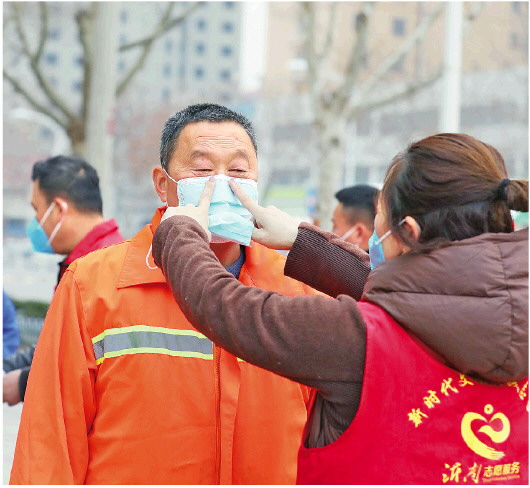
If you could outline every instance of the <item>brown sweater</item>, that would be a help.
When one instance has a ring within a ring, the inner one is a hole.
[[[245,287],[223,268],[209,247],[205,233],[195,221],[187,217],[171,217],[159,226],[153,239],[153,255],[157,264],[163,271],[179,305],[195,327],[219,345],[242,359],[304,384],[317,388],[317,400],[310,421],[310,433],[305,445],[312,447],[327,445],[337,439],[351,423],[359,405],[364,367],[366,327],[353,296],[358,299],[368,270],[367,257],[361,250],[307,224],[302,224],[286,264],[285,273],[337,298],[332,300],[324,297],[285,297],[273,292]],[[491,381],[520,380],[528,374],[527,310],[528,306],[528,232],[521,231],[513,234],[487,234],[456,243],[427,255],[406,255],[381,264],[371,275],[364,290],[365,297],[388,311],[401,324],[416,335],[460,371]]]

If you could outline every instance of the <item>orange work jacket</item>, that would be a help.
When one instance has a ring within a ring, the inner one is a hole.
[[[308,388],[242,361],[218,347],[192,327],[178,307],[161,271],[155,266],[151,253],[152,237],[164,211],[162,207],[155,214],[151,224],[144,227],[133,239],[93,253],[74,262],[63,277],[51,304],[37,345],[23,410],[11,476],[11,484],[293,484],[296,478],[297,452],[307,415]],[[291,296],[317,293],[310,288],[283,275],[285,257],[254,242],[246,251],[246,260],[239,277],[241,283]]]

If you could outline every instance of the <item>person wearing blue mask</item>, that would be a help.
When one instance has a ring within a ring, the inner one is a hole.
[[[237,283],[219,264],[209,249],[208,206],[216,181],[208,182],[197,206],[169,208],[153,239],[153,256],[169,282],[175,298],[195,327],[216,343],[246,361],[315,388],[309,420],[300,446],[297,483],[307,485],[421,485],[453,483],[528,485],[528,229],[514,231],[510,210],[528,211],[528,180],[509,180],[504,159],[495,148],[466,134],[437,134],[410,144],[392,160],[379,197],[370,247],[371,270],[366,281],[367,256],[356,246],[306,223],[299,224],[278,209],[260,207],[234,182],[230,182],[235,194],[257,220],[252,239],[278,249],[289,249],[285,272],[336,298],[331,300],[320,297],[283,297],[270,291],[250,290]],[[365,285],[359,298],[359,282]]]
[[[344,188],[336,192],[335,197],[338,201],[333,213],[332,220],[332,231],[346,241],[356,245],[367,252],[368,249],[368,241],[373,232],[373,225],[375,214],[375,202],[377,198],[378,189],[372,186],[364,184],[359,184]]]
[[[235,179],[254,202],[259,200],[257,144],[253,126],[247,118],[221,105],[204,103],[187,107],[167,119],[160,142],[160,166],[152,170],[153,185],[163,205],[156,210],[151,222],[129,240],[75,261],[65,274],[51,304],[36,349],[11,474],[11,483],[96,484],[294,484],[298,445],[307,417],[310,388],[251,365],[222,349],[194,329],[175,302],[163,275],[152,259],[152,237],[166,211],[196,205],[210,177],[217,181],[207,221],[212,237],[210,248],[223,268],[246,287],[272,290],[286,296],[314,295],[318,292],[284,275],[285,256],[250,240],[254,227],[251,214],[233,194],[228,180]],[[60,207],[54,206],[45,220],[44,212],[37,217],[49,237],[61,220]],[[55,246],[66,224],[66,219],[50,245]],[[196,274],[195,268],[185,273]]]
[[[68,267],[74,260],[92,251],[123,241],[117,222],[113,219],[103,219],[103,205],[99,185],[99,179],[95,168],[80,158],[59,155],[34,163],[32,170],[31,204],[35,212],[26,229],[26,233],[35,252],[63,255],[64,257],[58,264],[57,286]],[[4,356],[3,366],[6,373],[3,378],[3,401],[12,406],[24,400],[29,375],[34,354],[35,346],[29,346],[19,350],[14,355]]]

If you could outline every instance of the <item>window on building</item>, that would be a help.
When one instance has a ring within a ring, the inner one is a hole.
[[[232,33],[234,29],[234,26],[232,22],[225,22],[222,24],[222,28],[223,32],[228,33]]]
[[[124,60],[119,60],[118,65],[118,70],[121,74],[122,73],[125,71],[126,65]]]
[[[519,45],[519,37],[518,33],[514,32],[513,31],[510,35],[510,47],[513,49],[518,49]]]
[[[197,28],[199,31],[203,31],[206,30],[207,26],[207,24],[206,20],[201,18],[197,20]]]
[[[226,81],[230,81],[231,77],[231,73],[230,70],[224,69],[219,72],[220,78],[221,80]]]
[[[56,40],[60,39],[60,30],[58,29],[50,29],[48,33],[48,39],[52,40]]]
[[[165,50],[170,53],[173,47],[173,43],[171,39],[167,39],[165,43]]]
[[[163,73],[166,78],[170,77],[171,73],[171,65],[166,63],[163,68]]]
[[[75,65],[79,66],[83,66],[84,62],[84,60],[83,56],[76,56],[75,60],[74,61]]]
[[[200,67],[196,67],[195,70],[195,78],[200,79],[201,79],[204,77],[205,73],[204,68]]]
[[[392,65],[391,69],[396,72],[401,73],[404,71],[405,65],[405,57],[402,57],[401,59],[396,62]]]
[[[126,10],[122,10],[120,13],[120,22],[123,23],[127,23],[128,19],[128,12]]]
[[[170,89],[166,87],[162,91],[162,101],[165,102],[169,102],[170,100]]]
[[[119,41],[120,45],[123,45],[127,43],[127,37],[123,32],[121,35],[120,33]]]
[[[56,77],[51,77],[50,76],[49,81],[52,87],[57,88],[58,86],[58,81]]]
[[[201,55],[205,53],[205,47],[204,43],[197,43],[195,46],[195,50],[197,54]]]
[[[222,56],[228,57],[232,55],[233,51],[233,50],[231,46],[222,46],[221,48],[221,52]]]
[[[512,9],[514,13],[520,14],[521,12],[521,3],[523,2],[511,2]]]
[[[81,82],[79,81],[74,81],[72,84],[72,90],[75,92],[81,92],[82,86]]]
[[[50,65],[56,65],[58,61],[58,57],[56,53],[46,53],[45,58],[45,62]]]
[[[401,18],[394,18],[392,21],[392,31],[393,35],[398,36],[404,36],[406,32],[406,23],[405,19]]]
[[[46,127],[42,127],[40,130],[40,137],[43,139],[52,139],[53,135],[53,133],[50,129]]]
[[[234,7],[234,2],[224,2],[224,7],[227,9],[233,9]]]

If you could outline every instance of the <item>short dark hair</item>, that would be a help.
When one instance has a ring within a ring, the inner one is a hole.
[[[507,233],[514,231],[510,210],[528,211],[528,180],[507,180],[507,169],[503,158],[497,149],[466,134],[452,133],[443,133],[434,135],[412,143],[392,160],[386,175],[381,195],[389,225],[396,234],[415,251],[424,252],[447,245],[451,241],[466,239],[488,232]],[[421,233],[417,243],[412,242],[399,224],[405,216],[412,216],[420,226]]]
[[[81,212],[102,214],[102,200],[99,185],[99,178],[95,169],[82,159],[59,155],[43,161],[36,162],[33,166],[31,178],[34,182],[38,181],[40,190],[44,193],[48,202],[59,196],[67,199]]]
[[[364,184],[359,184],[353,186],[347,187],[340,190],[334,196],[343,206],[345,216],[350,224],[354,224],[360,220],[372,228],[375,216],[375,205],[379,190],[372,186]]]
[[[246,117],[223,106],[210,103],[203,103],[189,106],[178,112],[167,120],[162,133],[160,147],[160,161],[163,169],[167,171],[170,159],[174,151],[177,139],[184,127],[190,123],[201,122],[205,121],[215,123],[230,122],[234,122],[242,126],[249,136],[257,154],[257,145],[254,127]]]

